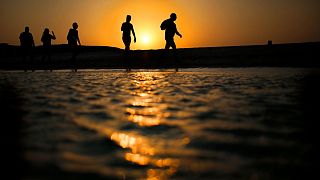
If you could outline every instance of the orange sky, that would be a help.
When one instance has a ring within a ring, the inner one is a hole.
[[[0,13],[0,43],[19,44],[18,35],[23,31],[25,26],[29,26],[37,45],[41,45],[40,40],[44,28],[48,27],[55,32],[57,39],[53,44],[65,44],[67,31],[75,20],[79,25],[79,34],[83,45],[104,45],[123,48],[120,28],[127,14],[132,15],[132,20],[137,36],[137,43],[132,45],[132,49],[158,49],[164,47],[164,33],[159,27],[162,21],[167,18],[172,12],[176,12],[178,16],[176,23],[183,38],[176,37],[177,47],[197,47],[216,46],[262,44],[266,43],[270,38],[275,43],[320,41],[320,1],[315,0],[193,0],[1,0]]]

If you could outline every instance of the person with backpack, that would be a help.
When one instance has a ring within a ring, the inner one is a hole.
[[[182,36],[178,31],[175,23],[173,22],[177,20],[177,15],[174,13],[173,12],[170,16],[170,18],[162,22],[161,27],[160,25],[161,30],[165,30],[165,37],[166,43],[165,48],[166,50],[170,48],[171,46],[174,50],[176,49],[176,45],[174,41],[174,37],[176,33],[181,39],[182,37]]]
[[[170,16],[170,18],[162,22],[160,26],[161,30],[165,30],[165,37],[166,43],[165,48],[166,52],[172,47],[174,55],[174,58],[175,70],[178,71],[179,61],[176,50],[176,45],[174,41],[174,37],[176,33],[181,39],[182,37],[182,36],[178,31],[175,23],[173,22],[177,20],[177,15],[174,13],[173,12]]]

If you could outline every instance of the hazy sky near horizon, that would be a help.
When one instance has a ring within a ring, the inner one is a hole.
[[[132,15],[132,20],[137,36],[137,43],[132,45],[132,49],[156,49],[164,47],[164,31],[160,31],[160,25],[163,20],[167,19],[172,12],[176,12],[178,16],[176,23],[183,38],[176,37],[177,47],[196,47],[263,44],[272,39],[274,43],[282,43],[316,41],[320,41],[320,0],[314,0],[0,0],[0,43],[19,44],[19,34],[23,31],[25,26],[29,26],[37,45],[41,44],[40,40],[43,30],[47,27],[55,32],[57,39],[53,44],[66,44],[66,34],[74,21],[79,23],[79,34],[83,45],[104,45],[123,48],[120,28],[127,14]]]

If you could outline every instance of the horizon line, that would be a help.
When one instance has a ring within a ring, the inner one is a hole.
[[[186,47],[182,47],[176,49],[195,49],[206,48],[210,48],[229,47],[237,47],[256,46],[263,46],[268,45],[268,40],[266,43],[260,44],[248,44],[234,45],[230,45],[212,46],[202,46]],[[305,44],[316,43],[320,43],[320,41],[304,41],[300,42],[295,42],[277,43],[273,43],[272,41],[272,45],[280,45],[299,44]],[[123,48],[113,46],[105,45],[82,45],[78,47],[106,47],[118,49],[122,50]],[[0,46],[7,46],[20,47],[20,45],[6,43],[0,42]],[[131,51],[138,50],[162,50],[165,48],[160,48],[158,49],[135,49]],[[53,44],[50,46],[68,46],[67,42],[66,44]],[[44,45],[37,45],[34,47],[41,47]]]

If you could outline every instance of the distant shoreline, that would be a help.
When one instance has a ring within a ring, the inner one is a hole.
[[[51,50],[51,62],[46,59],[42,62],[43,50],[41,46],[34,48],[34,58],[31,62],[28,57],[23,62],[19,47],[5,44],[0,44],[0,70],[14,70],[33,69],[35,70],[42,69],[124,69],[128,68],[135,69],[151,69],[174,68],[203,68],[226,67],[297,67],[318,68],[320,56],[320,42],[311,42],[307,43],[297,43],[285,44],[263,45],[237,46],[211,47],[189,48],[177,49],[177,54],[175,57],[172,50],[167,53],[163,50],[132,50],[130,55],[126,57],[123,50],[118,48],[103,46],[82,46],[77,49],[78,54],[74,62],[71,61],[72,56],[72,52],[67,45],[54,45]]]

